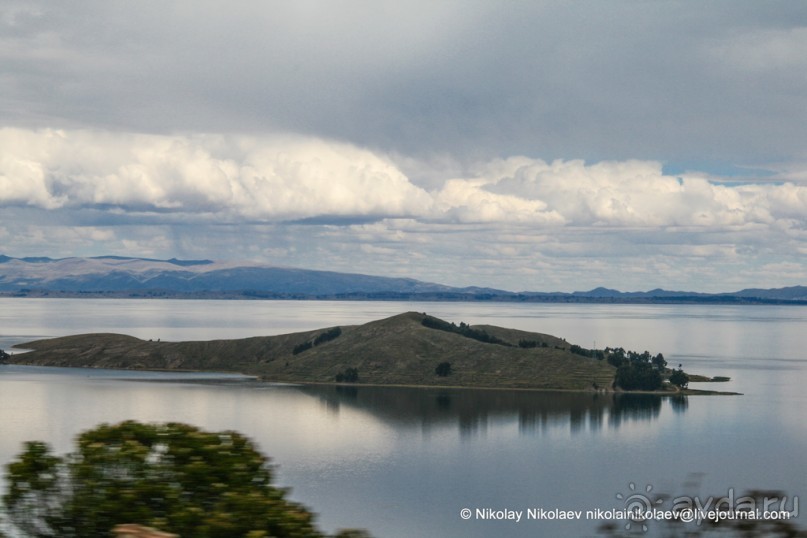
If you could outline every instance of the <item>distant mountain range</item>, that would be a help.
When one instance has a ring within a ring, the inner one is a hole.
[[[656,289],[644,292],[625,292],[600,287],[592,290],[569,293],[557,292],[514,292],[489,288],[470,287],[458,288],[406,278],[394,278],[273,266],[255,263],[218,262],[210,260],[166,260],[113,256],[82,258],[75,257],[56,259],[45,257],[15,258],[0,254],[0,294],[7,296],[50,297],[157,297],[303,299],[491,301],[546,302],[660,303],[799,304],[807,304],[807,286],[797,286],[774,289],[745,289],[737,292],[713,294]]]

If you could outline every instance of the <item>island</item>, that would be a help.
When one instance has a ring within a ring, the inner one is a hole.
[[[272,382],[333,384],[338,383],[397,386],[529,389],[580,391],[646,391],[691,394],[716,392],[687,389],[687,381],[711,379],[689,377],[680,370],[669,370],[661,354],[627,352],[623,349],[590,350],[550,335],[488,325],[454,324],[424,313],[409,312],[360,325],[340,326],[289,334],[228,340],[173,342],[139,339],[128,335],[101,333],[76,335],[35,341],[14,346],[28,351],[2,357],[1,362],[29,365],[90,368],[238,372]]]

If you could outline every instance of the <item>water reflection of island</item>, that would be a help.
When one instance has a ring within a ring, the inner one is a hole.
[[[318,398],[333,412],[338,412],[342,405],[368,412],[397,427],[419,427],[426,429],[457,423],[462,433],[482,432],[492,423],[517,419],[519,430],[525,434],[541,432],[551,427],[563,427],[566,423],[573,433],[586,429],[619,428],[621,424],[632,421],[654,420],[658,417],[666,399],[674,412],[684,412],[688,405],[687,396],[670,397],[651,394],[550,392],[458,389],[422,389],[382,387],[333,386],[303,386],[298,389]]]

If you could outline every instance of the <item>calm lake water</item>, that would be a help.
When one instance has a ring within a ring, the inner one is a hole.
[[[553,334],[586,347],[620,346],[639,351],[662,352],[672,366],[681,363],[688,372],[732,377],[729,383],[697,384],[701,388],[743,392],[742,396],[689,397],[685,399],[503,391],[272,386],[228,376],[36,368],[17,366],[0,366],[0,463],[11,461],[25,440],[48,440],[58,452],[67,452],[75,435],[99,423],[135,419],[146,421],[184,421],[210,430],[236,429],[252,437],[277,465],[277,483],[292,488],[292,497],[317,511],[321,528],[364,527],[379,537],[440,536],[591,536],[602,520],[586,519],[585,510],[625,509],[625,498],[638,492],[724,496],[754,488],[777,489],[799,497],[807,494],[807,307],[766,306],[572,305],[445,303],[21,299],[0,299],[0,348],[34,339],[86,332],[116,332],[163,340],[198,340],[279,334],[329,326],[361,323],[414,309],[453,321],[493,324]],[[527,520],[527,509],[583,510],[580,520]],[[479,519],[476,509],[524,511],[520,522]],[[463,508],[473,510],[469,521],[460,517]],[[650,535],[662,524],[650,521]]]

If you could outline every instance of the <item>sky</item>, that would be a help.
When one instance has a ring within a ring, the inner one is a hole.
[[[807,2],[747,0],[409,1],[81,1],[0,0],[0,253],[12,256],[83,256],[110,255],[238,261],[412,278],[456,286],[484,286],[516,291],[572,291],[604,286],[629,291],[664,289],[713,292],[807,284]]]

